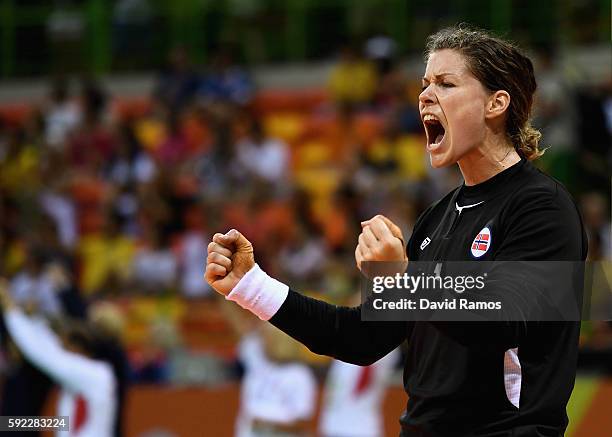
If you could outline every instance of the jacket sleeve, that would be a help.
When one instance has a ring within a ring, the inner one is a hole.
[[[370,365],[386,355],[404,341],[408,337],[413,326],[413,322],[367,322],[361,320],[361,307],[348,307],[336,306],[319,300],[304,296],[290,289],[287,298],[276,314],[269,320],[272,324],[308,347],[312,352],[323,355],[327,355],[345,362],[360,365]]]

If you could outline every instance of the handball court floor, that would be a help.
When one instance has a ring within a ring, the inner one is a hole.
[[[125,437],[146,437],[150,436],[177,437],[233,437],[233,427],[239,403],[239,385],[236,383],[216,388],[209,388],[154,386],[133,386],[128,394],[125,413]],[[601,379],[586,377],[579,377],[569,407],[570,427],[565,436],[572,437],[608,437],[612,435],[612,379]],[[394,386],[388,389],[384,403],[386,437],[396,437],[399,433],[398,419],[405,406],[405,394],[402,388]],[[53,414],[54,398],[49,401],[46,414]],[[312,430],[316,429],[316,417],[312,422]],[[52,437],[49,432],[44,437]]]

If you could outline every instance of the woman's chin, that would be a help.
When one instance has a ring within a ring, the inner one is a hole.
[[[429,153],[430,161],[432,168],[436,169],[439,168],[447,167],[453,164],[452,156],[446,148],[440,147],[444,145],[442,143],[441,145],[428,151]]]
[[[430,161],[432,168],[436,169],[441,168],[448,167],[451,163],[439,156],[435,156],[430,154]]]

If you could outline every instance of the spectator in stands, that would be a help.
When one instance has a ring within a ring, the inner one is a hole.
[[[567,84],[561,68],[554,63],[557,58],[554,47],[543,47],[539,50],[537,74],[538,91],[537,98],[539,103],[535,106],[534,123],[542,129],[542,142],[551,148],[550,152],[557,154],[561,151],[565,153],[575,149],[577,145],[576,128],[576,116],[575,105],[573,101],[574,97]]]
[[[179,112],[187,105],[191,102],[198,88],[199,83],[199,79],[191,64],[186,48],[181,46],[176,46],[169,52],[166,66],[162,70],[158,76],[153,92],[153,100],[168,112],[173,113]]]
[[[408,181],[414,183],[419,182],[424,180],[427,174],[427,155],[422,145],[420,136],[408,135],[402,133],[400,129],[399,122],[393,118],[388,118],[385,125],[383,132],[365,152],[365,164],[377,171],[380,176],[389,178],[395,176],[397,180]]]
[[[181,338],[176,326],[167,317],[162,316],[158,317],[151,317],[147,324],[143,343],[138,350],[130,354],[132,371],[131,380],[136,383],[157,383],[168,382],[172,375],[171,358],[174,352],[180,349]]]
[[[117,145],[114,156],[108,166],[108,172],[107,177],[113,183],[121,187],[133,184],[146,184],[152,181],[156,173],[156,164],[146,149],[144,149],[135,132],[135,120],[129,119],[120,122],[117,128],[118,132]]]
[[[195,204],[185,210],[184,217],[185,231],[181,237],[178,250],[179,271],[180,290],[185,297],[193,298],[211,295],[212,289],[200,279],[202,275],[201,255],[206,252],[209,239],[205,227],[205,217],[210,219],[211,213],[205,205]]]
[[[283,276],[297,284],[312,284],[323,272],[328,255],[325,243],[321,236],[319,228],[314,226],[311,221],[305,219],[297,215],[297,224],[292,236],[285,244],[280,253],[279,260],[283,273]]]
[[[399,67],[388,74],[387,78],[383,78],[379,87],[379,93],[377,97],[379,105],[379,109],[383,112],[388,121],[396,122],[401,133],[415,135],[424,135],[418,107],[415,103],[418,99],[422,86],[420,82],[416,80],[408,80]]]
[[[611,225],[606,212],[610,210],[610,206],[603,194],[596,192],[590,192],[584,194],[581,199],[580,205],[585,227],[589,241],[589,259],[594,260],[612,260],[612,244]]]
[[[340,57],[333,69],[330,76],[328,85],[331,97],[336,104],[341,106],[346,105],[359,107],[371,103],[376,91],[377,79],[376,71],[374,65],[369,61],[363,58],[358,49],[348,43],[340,48]]]
[[[138,249],[133,260],[133,279],[141,290],[152,292],[159,292],[167,290],[175,289],[177,281],[178,269],[178,261],[175,253],[171,250],[169,242],[169,235],[160,228],[154,224],[148,226],[145,236],[145,246]]]
[[[77,102],[71,99],[68,80],[64,77],[60,76],[55,79],[52,85],[49,101],[44,109],[45,127],[45,138],[46,142],[51,148],[59,151],[63,150],[70,135],[77,127],[80,123],[82,119],[82,112]]]
[[[53,222],[61,245],[66,249],[70,249],[76,246],[78,234],[76,219],[76,208],[73,200],[69,195],[67,181],[63,178],[59,178],[50,181],[40,193],[39,198],[39,202],[42,210]]]
[[[402,65],[394,61],[389,65],[389,70],[384,73],[379,75],[377,90],[375,100],[377,110],[384,116],[389,116],[393,117],[398,112],[408,107],[416,107],[413,101],[409,100],[408,87],[408,81]],[[413,117],[418,120],[418,112],[415,108]],[[415,125],[414,131],[417,130]],[[419,121],[414,121],[415,124]]]
[[[216,52],[212,55],[209,71],[204,75],[198,91],[199,96],[205,104],[228,103],[239,106],[246,106],[251,102],[254,92],[254,86],[251,78],[247,71],[236,62],[235,51],[233,46],[226,45],[218,48]]]
[[[81,78],[81,101],[85,119],[90,121],[95,124],[108,122],[109,115],[108,110],[108,97],[106,92],[98,80],[91,76],[86,75]]]
[[[25,130],[19,127],[7,129],[7,131],[4,142],[4,146],[0,152],[0,189],[6,190],[9,195],[16,197],[24,197],[29,196],[36,192],[40,187],[40,149],[34,145],[26,143]]]
[[[393,70],[397,54],[397,43],[393,38],[383,32],[374,35],[367,40],[365,46],[365,51],[366,57],[376,64],[377,72],[381,77]]]
[[[166,137],[156,149],[155,154],[158,163],[167,167],[180,165],[188,158],[188,145],[182,127],[182,121],[181,114],[177,112],[168,113],[165,122],[165,129]]]
[[[289,157],[288,147],[283,141],[267,136],[260,120],[256,118],[252,118],[250,122],[246,137],[239,141],[236,146],[236,163],[238,166],[235,170],[242,176],[246,175],[253,179],[265,182],[276,188],[281,188],[284,181],[288,175]]]
[[[122,233],[122,222],[117,215],[111,214],[107,219],[103,232],[87,235],[81,238],[77,249],[81,262],[81,281],[80,285],[84,293],[89,295],[103,291],[111,292],[117,292],[122,284],[126,283],[130,276],[133,257],[135,253],[135,243],[133,238]]]
[[[235,146],[231,133],[231,125],[228,121],[222,120],[220,121],[215,121],[212,126],[213,132],[213,139],[212,146],[209,151],[199,156],[195,163],[194,173],[200,183],[202,195],[209,199],[216,199],[234,190],[235,185],[233,175],[227,170],[231,167],[231,163],[235,158]]]
[[[71,137],[69,147],[69,155],[72,166],[93,175],[98,174],[113,155],[116,147],[116,140],[109,124],[102,118],[104,111],[100,96],[97,90],[93,89],[86,92],[91,95],[85,99],[90,103],[86,103],[86,109],[83,122]]]
[[[395,110],[405,99],[407,79],[403,67],[398,61],[397,53],[398,51],[396,41],[391,37],[383,32],[371,36],[365,43],[365,52],[366,58],[372,62],[376,67],[377,79],[377,88],[375,97],[375,101],[377,109],[386,115],[386,113]]]

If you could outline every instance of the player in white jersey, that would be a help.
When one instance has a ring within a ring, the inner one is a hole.
[[[84,437],[112,437],[116,410],[115,392],[116,386],[115,378],[111,366],[103,361],[94,359],[89,356],[87,344],[78,332],[74,331],[63,340],[58,337],[41,318],[27,316],[12,301],[5,282],[0,279],[0,298],[7,330],[13,342],[25,358],[49,376],[61,389],[56,415],[69,416],[69,432],[58,432],[57,436]]]
[[[322,437],[382,437],[384,433],[384,420],[382,406],[389,378],[394,366],[398,362],[399,350],[396,349],[372,365],[363,367],[335,360],[331,364],[327,378],[319,426],[319,430]]]
[[[308,366],[296,359],[299,344],[269,324],[262,324],[257,321],[253,324],[246,320],[231,307],[224,305],[223,309],[234,331],[241,336],[238,353],[245,370],[241,388],[240,408],[236,425],[236,437],[301,437],[308,436],[308,422],[313,416],[315,412],[317,393],[317,383],[312,371]]]

